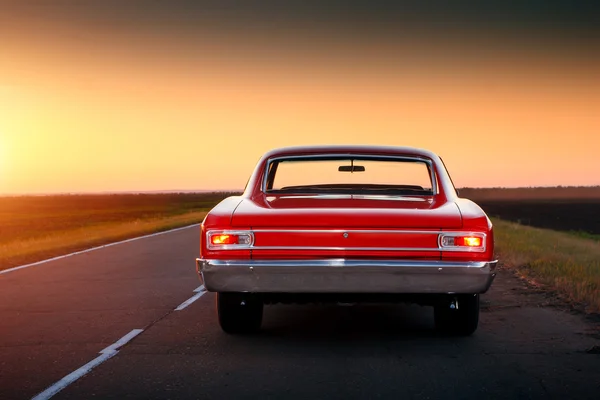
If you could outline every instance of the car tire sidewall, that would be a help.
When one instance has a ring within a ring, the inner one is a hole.
[[[442,332],[448,334],[464,336],[468,336],[475,332],[478,326],[480,307],[480,298],[479,294],[468,294],[456,296],[459,309],[451,309],[448,302],[443,302],[434,306],[435,327]]]
[[[259,330],[262,322],[263,310],[263,303],[258,295],[250,293],[238,293],[222,292],[216,294],[216,306],[219,323],[223,331],[233,334],[253,333]]]

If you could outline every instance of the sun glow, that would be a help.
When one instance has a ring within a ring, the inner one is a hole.
[[[8,159],[7,155],[6,144],[0,134],[0,182],[3,182],[6,178],[8,166]],[[1,126],[0,129],[2,129]]]
[[[9,155],[10,154],[8,132],[9,132],[8,121],[8,90],[0,85],[0,194],[2,194],[4,183],[7,179],[10,162]]]
[[[457,187],[599,185],[600,160],[595,153],[598,146],[600,91],[599,69],[577,70],[577,64],[551,74],[557,56],[535,60],[517,52],[502,62],[475,64],[430,48],[431,60],[418,59],[407,47],[373,48],[371,42],[339,47],[334,55],[319,41],[284,48],[275,42],[263,46],[247,36],[218,44],[196,41],[186,48],[185,37],[149,40],[99,34],[92,47],[76,35],[46,37],[47,28],[43,33],[11,36],[0,56],[0,193],[32,193],[167,190],[242,190],[260,155],[276,147],[318,144],[362,144],[422,147],[433,151],[443,158]],[[394,60],[389,54],[405,55]]]

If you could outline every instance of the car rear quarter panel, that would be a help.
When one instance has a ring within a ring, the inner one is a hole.
[[[483,210],[475,203],[469,199],[457,198],[456,203],[461,213],[463,224],[461,231],[470,232],[481,232],[486,234],[486,248],[485,252],[472,253],[444,251],[442,255],[442,260],[489,261],[494,260],[494,236],[493,227],[491,222]]]
[[[206,231],[212,229],[227,229],[231,227],[231,220],[234,212],[242,200],[243,196],[232,196],[223,200],[212,209],[205,218],[201,226],[200,245],[201,253],[201,257],[206,258],[210,258],[221,259],[225,258],[232,259],[246,259],[250,258],[250,250],[234,250],[220,251],[208,250],[206,242]]]

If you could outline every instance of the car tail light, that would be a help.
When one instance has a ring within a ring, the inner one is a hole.
[[[440,235],[439,240],[439,245],[442,250],[459,251],[485,251],[485,235],[481,233],[456,233],[445,233]]]
[[[239,249],[248,248],[252,246],[254,242],[254,234],[250,231],[207,231],[207,247],[212,250],[223,249]]]

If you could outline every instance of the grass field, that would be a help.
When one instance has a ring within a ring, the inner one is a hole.
[[[0,198],[0,270],[124,239],[201,222],[208,210],[230,193],[204,193],[200,194],[171,194],[95,195],[33,196]]]
[[[579,304],[589,311],[600,312],[600,220],[597,215],[600,208],[600,186],[589,187],[495,188],[478,189],[466,188],[460,189],[460,195],[473,200],[480,205],[494,221],[496,236],[496,248],[501,264],[516,271],[518,275],[535,285],[554,290],[570,302]]]
[[[501,264],[514,270],[523,278],[535,285],[540,287],[554,290],[569,302],[576,303],[583,306],[588,312],[600,312],[600,241],[593,237],[579,237],[568,232],[561,232],[531,227],[497,219],[493,219],[495,231],[496,252]]]

